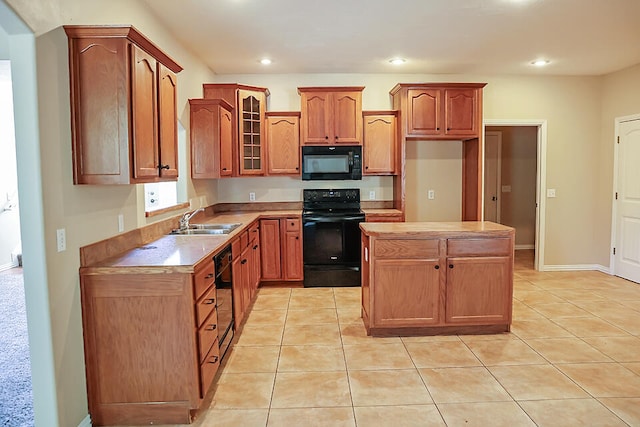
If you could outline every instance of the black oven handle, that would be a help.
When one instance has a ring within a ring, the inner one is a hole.
[[[365,218],[361,215],[345,216],[325,216],[320,215],[320,216],[303,216],[303,222],[334,222],[355,221],[359,221],[364,222]]]

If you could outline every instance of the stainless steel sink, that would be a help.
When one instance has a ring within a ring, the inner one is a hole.
[[[190,224],[188,228],[183,230],[177,229],[172,230],[170,234],[181,235],[222,235],[230,233],[242,224],[238,223],[232,223],[230,224]]]

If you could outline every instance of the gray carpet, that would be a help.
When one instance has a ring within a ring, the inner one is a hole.
[[[0,427],[10,427],[34,426],[32,389],[24,292],[23,277],[19,268],[0,272]]]

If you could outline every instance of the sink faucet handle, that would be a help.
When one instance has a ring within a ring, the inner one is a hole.
[[[180,220],[180,229],[186,229],[189,227],[189,223],[190,219],[198,213],[204,211],[204,208],[199,208],[191,212],[185,212],[182,216]]]

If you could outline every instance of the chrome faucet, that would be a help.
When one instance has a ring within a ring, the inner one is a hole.
[[[179,221],[180,230],[185,230],[189,228],[189,223],[190,219],[198,213],[204,211],[204,208],[200,208],[192,212],[185,212],[182,216]]]

